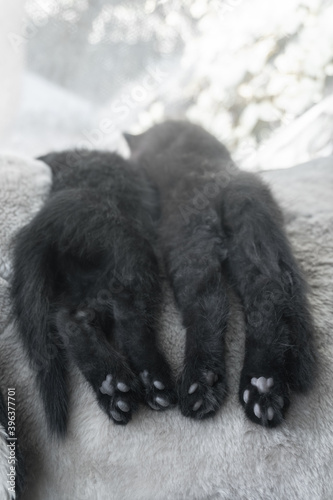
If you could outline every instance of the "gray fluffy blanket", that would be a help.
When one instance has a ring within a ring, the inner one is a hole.
[[[267,430],[247,421],[237,400],[237,389],[243,353],[244,337],[241,307],[236,297],[232,297],[232,315],[227,339],[229,396],[224,406],[213,420],[198,422],[184,418],[177,408],[161,414],[142,407],[127,427],[114,426],[99,408],[88,385],[73,367],[71,373],[70,420],[68,437],[62,442],[52,441],[46,431],[42,406],[36,391],[34,377],[9,316],[8,279],[10,275],[10,240],[15,231],[28,221],[40,206],[50,184],[49,168],[40,162],[12,157],[0,157],[0,366],[2,391],[6,395],[8,387],[16,387],[17,431],[26,460],[27,484],[24,500],[217,500],[331,500],[333,496],[333,336],[332,332],[333,274],[333,158],[319,160],[287,170],[269,171],[262,174],[269,183],[285,211],[288,233],[311,288],[310,299],[313,308],[316,330],[315,335],[320,357],[319,376],[313,391],[306,396],[294,396],[286,421],[279,429]],[[184,340],[184,333],[169,291],[165,285],[165,303],[161,340],[176,373],[181,363]],[[5,436],[0,430],[0,498],[7,499],[6,482],[7,465]]]

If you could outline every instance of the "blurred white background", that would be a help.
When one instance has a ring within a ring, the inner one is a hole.
[[[252,170],[286,167],[315,158],[331,155],[333,150],[333,0],[280,0],[274,3],[263,0],[56,0],[0,0],[0,149],[35,156],[57,148],[76,147],[123,149],[121,131],[138,132],[165,118],[188,118],[204,126],[225,142],[240,165]]]

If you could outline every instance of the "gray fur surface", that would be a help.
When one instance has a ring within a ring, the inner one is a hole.
[[[17,433],[26,458],[27,486],[24,500],[152,500],[268,500],[330,500],[333,496],[333,338],[332,330],[333,272],[333,158],[320,160],[286,170],[270,171],[261,174],[270,184],[285,213],[288,233],[297,257],[310,285],[310,301],[312,305],[316,329],[315,336],[319,352],[319,376],[314,388],[307,396],[294,396],[286,421],[281,427],[272,430],[259,427],[247,420],[237,400],[239,376],[243,353],[244,336],[241,309],[236,299],[232,297],[232,313],[227,339],[227,369],[230,392],[227,401],[214,419],[200,422],[185,419],[177,408],[161,414],[142,407],[131,423],[124,428],[113,425],[98,406],[91,390],[78,372],[73,369],[71,375],[69,436],[62,442],[51,441],[46,430],[43,411],[26,358],[9,318],[8,287],[7,279],[10,272],[9,242],[13,233],[30,219],[39,207],[50,185],[50,174],[46,165],[35,161],[3,157],[0,162],[0,353],[1,389],[5,395],[8,387],[16,387],[17,419]],[[162,321],[161,341],[176,373],[181,364],[184,334],[170,293],[167,289]],[[0,433],[0,494],[4,487],[6,474],[5,443]]]

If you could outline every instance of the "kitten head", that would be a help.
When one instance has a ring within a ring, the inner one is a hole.
[[[168,121],[155,125],[142,134],[136,135],[125,133],[123,134],[130,149],[132,157],[137,157],[146,156],[153,157],[165,153],[166,151],[174,146],[189,128],[194,127],[190,123],[178,121]]]
[[[203,155],[211,157],[229,156],[229,154],[223,145],[214,137],[201,127],[186,121],[172,121],[170,120],[153,126],[144,133],[137,135],[132,135],[124,132],[124,136],[130,149],[132,159],[137,160],[156,160],[171,152],[175,155],[181,156],[189,153],[200,156]]]

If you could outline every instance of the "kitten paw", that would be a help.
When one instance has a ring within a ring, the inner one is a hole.
[[[133,375],[117,372],[117,375],[109,373],[102,382],[99,388],[99,402],[110,417],[116,424],[126,425],[130,421],[133,412],[137,409],[139,400],[140,392],[139,384]]]
[[[285,412],[289,404],[289,393],[287,385],[282,382],[277,376],[273,376],[263,377],[265,376],[253,377],[242,375],[239,393],[240,401],[245,410],[246,414],[250,420],[260,425],[267,427],[274,427],[278,425],[283,421]]]
[[[205,369],[197,370],[185,368],[179,383],[179,401],[181,412],[185,416],[200,420],[214,415],[221,405],[226,395],[226,391],[225,375],[217,372],[216,370]]]
[[[144,388],[144,399],[147,404],[154,410],[165,410],[175,405],[176,403],[176,394],[171,381],[166,379],[164,375],[158,374],[153,374],[147,370],[143,370],[139,375]]]

